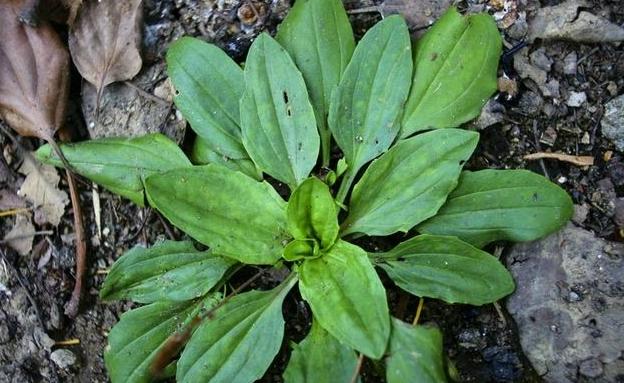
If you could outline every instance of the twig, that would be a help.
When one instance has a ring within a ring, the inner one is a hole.
[[[578,166],[592,166],[594,163],[594,156],[579,156],[571,155],[560,153],[539,152],[526,155],[523,158],[527,160],[555,159],[561,161],[571,163]]]
[[[0,240],[0,244],[3,244],[11,241],[28,238],[40,235],[52,235],[54,232],[51,230],[47,230],[45,231],[37,231],[15,235],[8,237],[3,238],[5,239]]]
[[[80,339],[74,338],[70,339],[69,339],[61,341],[57,341],[54,343],[56,347],[57,346],[68,346],[79,345],[80,343]]]
[[[161,212],[155,211],[165,230],[167,234],[171,240],[177,240],[176,236],[175,235],[169,225],[160,213]]]
[[[66,168],[66,174],[69,186],[74,218],[74,229],[76,233],[76,268],[75,283],[70,300],[65,306],[65,314],[72,318],[77,315],[82,292],[82,288],[86,266],[86,243],[84,231],[82,212],[78,193],[74,178],[71,171]]]
[[[421,315],[424,305],[424,298],[420,296],[419,301],[415,315],[412,325],[415,326],[417,325]]]
[[[28,208],[17,208],[15,209],[11,209],[3,211],[0,211],[0,217],[10,216],[15,215],[19,213],[26,212],[32,209]]]
[[[359,356],[357,362],[356,367],[351,378],[350,383],[356,383],[360,373],[361,368],[362,368],[364,356],[362,353],[359,353]]]

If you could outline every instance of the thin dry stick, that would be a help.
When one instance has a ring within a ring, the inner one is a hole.
[[[130,81],[124,81],[124,84],[131,88],[141,95],[141,96],[164,106],[168,106],[172,104],[171,103],[157,96],[151,94],[141,88]]]
[[[15,208],[17,209],[13,209],[2,211],[0,211],[0,217],[10,216],[15,215],[22,212],[26,212],[30,210],[30,208]]]
[[[215,306],[206,312],[196,315],[185,328],[178,331],[169,336],[162,347],[158,351],[150,366],[150,373],[152,377],[157,378],[161,377],[165,368],[169,365],[172,360],[180,351],[188,341],[193,332],[205,319],[209,319],[213,317],[215,312],[224,305],[235,295],[250,285],[256,280],[262,276],[267,269],[262,269],[248,280],[235,289]]]
[[[362,368],[364,356],[362,353],[359,353],[358,361],[357,362],[356,367],[350,381],[350,383],[356,383],[360,373],[361,368]]]
[[[78,193],[74,178],[70,170],[66,168],[66,174],[69,186],[74,218],[74,227],[76,234],[76,282],[70,300],[65,306],[65,314],[72,318],[77,315],[82,291],[82,287],[86,266],[86,243],[84,231],[82,212]]]
[[[424,305],[424,298],[420,296],[419,301],[415,315],[412,325],[415,326],[417,325],[421,315]]]
[[[4,239],[0,240],[0,244],[3,244],[8,242],[11,241],[28,238],[41,235],[52,235],[54,232],[50,230],[45,230],[47,231],[37,231],[10,236],[5,237]]]

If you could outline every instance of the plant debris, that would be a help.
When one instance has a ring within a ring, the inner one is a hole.
[[[527,160],[553,159],[570,163],[580,166],[590,166],[594,165],[594,156],[579,156],[571,155],[560,153],[538,152],[538,153],[529,154],[522,157]]]

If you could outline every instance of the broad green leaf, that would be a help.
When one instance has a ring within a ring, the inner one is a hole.
[[[323,163],[328,164],[329,158],[331,134],[327,125],[327,119],[332,92],[339,82],[342,74],[351,58],[355,45],[352,29],[341,0],[298,0],[291,9],[286,17],[279,27],[276,39],[288,52],[301,72],[307,85],[311,102],[314,108],[317,124],[321,139],[321,145],[323,152]]]
[[[354,189],[349,206],[349,215],[342,225],[343,235],[359,232],[369,235],[388,235],[399,231],[406,232],[417,224],[434,215],[444,203],[448,195],[456,186],[464,162],[470,157],[478,142],[479,133],[456,129],[443,129],[435,131],[428,132],[400,142],[372,163]]]
[[[240,159],[249,158],[242,144],[240,124],[239,101],[243,94],[245,83],[242,69],[219,48],[196,38],[188,37],[182,37],[172,44],[167,52],[167,71],[176,90],[174,101],[176,106],[190,123],[193,130],[207,141],[213,151],[232,159]]]
[[[301,295],[310,305],[315,318],[323,328],[343,343],[374,359],[380,359],[385,351],[390,329],[388,306],[384,288],[364,250],[347,242],[338,240],[329,252],[317,259],[305,260],[299,269]]]
[[[519,241],[531,241],[545,236],[560,229],[573,215],[573,205],[571,199],[564,190],[540,175],[524,170],[483,170],[476,172],[462,172],[458,186],[450,195],[444,206],[439,210],[437,215],[418,226],[417,230],[423,233],[455,236],[478,247],[482,247],[488,243],[499,240]]]
[[[193,143],[191,155],[191,159],[195,164],[204,165],[211,163],[222,165],[232,170],[241,172],[259,181],[262,181],[262,174],[257,169],[254,163],[248,158],[236,159],[232,159],[213,151],[208,143],[208,141],[200,136],[197,136]]]
[[[293,189],[307,177],[317,161],[319,149],[319,139],[314,112],[309,100],[303,77],[285,50],[267,34],[264,33],[257,37],[250,49],[245,66],[246,89],[240,103],[243,138],[244,145],[258,168],[275,178],[289,185]]]
[[[443,364],[443,351],[442,334],[438,329],[424,326],[412,326],[393,317],[392,324],[392,332],[389,345],[389,355],[386,359],[386,379],[388,383],[403,383],[407,382],[430,383],[441,383],[447,381]]]
[[[295,239],[288,244],[284,249],[283,258],[288,261],[296,261],[305,258],[315,258],[321,255],[319,244],[316,240],[308,239]]]
[[[390,16],[370,29],[358,44],[339,84],[332,97],[329,115],[329,125],[336,141],[343,152],[349,167],[348,171],[352,176],[366,163],[386,151],[394,140],[400,128],[399,118],[410,88],[412,70],[410,40],[408,29],[403,19],[399,16]]]
[[[268,183],[255,181],[249,177],[216,164],[212,164],[204,166],[185,169],[180,169],[149,177],[146,181],[147,200],[175,225],[202,243],[210,247],[215,253],[236,259],[247,264],[273,264],[281,257],[284,243],[288,238],[286,231],[286,204]]]
[[[106,138],[71,144],[64,144],[60,145],[62,151],[67,160],[77,173],[99,184],[113,192],[129,199],[140,206],[144,206],[145,202],[143,181],[149,175],[183,167],[190,167],[191,163],[177,145],[165,136],[160,134],[149,134],[141,137],[131,138]],[[62,162],[49,145],[45,145],[37,150],[36,155],[40,161],[63,168]]]
[[[493,256],[454,237],[442,236],[420,235],[403,242],[387,253],[371,254],[375,259],[377,263],[399,287],[417,296],[434,298],[443,300],[449,303],[462,303],[476,305],[482,305],[496,301],[513,292],[514,284],[512,277],[505,267]]]
[[[214,317],[200,325],[185,348],[177,364],[177,381],[181,383],[203,383],[214,382],[245,383],[252,382],[262,377],[280,348],[284,330],[284,322],[282,314],[282,301],[297,280],[293,275],[272,291],[252,291],[237,295],[215,312]]]
[[[455,8],[451,8],[443,15],[415,46],[414,55],[414,74],[413,83],[403,116],[401,137],[404,138],[420,130],[455,127],[478,116],[482,107],[497,88],[497,69],[502,46],[500,35],[494,20],[487,14],[478,14],[462,17]]]
[[[198,251],[190,241],[181,242],[165,241],[148,248],[137,246],[125,253],[112,267],[100,291],[100,297],[105,300],[122,299],[130,299],[136,302],[149,303],[161,300],[180,301],[189,300],[202,296],[218,283],[228,269],[235,264],[232,260],[215,255],[208,251]]]
[[[338,210],[328,186],[317,178],[311,177],[298,186],[292,194],[288,202],[287,209],[288,227],[289,231],[295,239],[314,239],[320,244],[320,248],[324,250],[332,246],[336,239],[339,231],[338,218]]]
[[[150,367],[160,348],[174,331],[188,323],[201,310],[207,310],[217,304],[220,295],[214,293],[198,304],[190,302],[177,302],[163,301],[150,304],[124,313],[108,335],[108,346],[104,353],[104,360],[112,383],[146,383],[155,381],[150,372]]]
[[[350,382],[357,365],[357,359],[356,355],[352,349],[342,344],[313,320],[311,329],[305,339],[297,345],[293,345],[293,350],[288,364],[284,374],[284,382],[291,383]]]

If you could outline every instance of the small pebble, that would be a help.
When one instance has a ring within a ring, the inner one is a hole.
[[[568,106],[573,107],[579,107],[584,103],[586,102],[587,98],[585,92],[573,92],[575,91],[571,92],[566,103]]]
[[[65,349],[59,349],[54,351],[50,354],[50,358],[59,368],[64,369],[68,368],[76,363],[76,357],[73,352]]]
[[[597,378],[603,374],[603,367],[602,362],[595,358],[591,358],[582,362],[579,369],[580,374],[589,378]]]
[[[576,52],[571,52],[571,53],[567,55],[564,59],[564,63],[563,70],[564,74],[571,75],[575,75],[577,71],[577,56]]]

